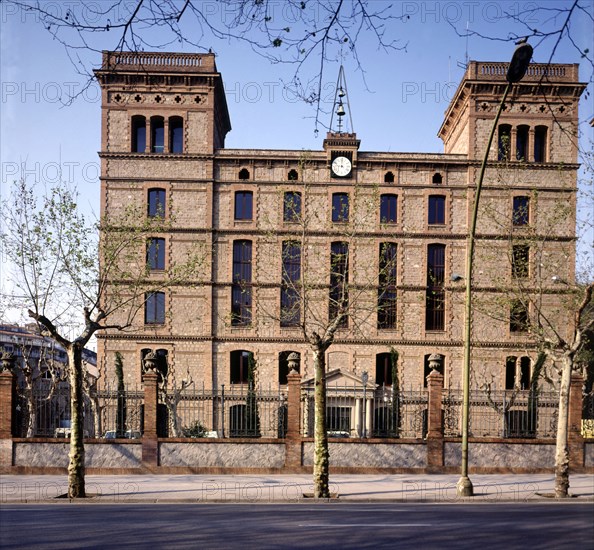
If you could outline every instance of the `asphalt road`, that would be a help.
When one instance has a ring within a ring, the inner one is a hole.
[[[252,504],[102,504],[65,502],[39,505],[2,504],[0,518],[0,545],[1,549],[24,548],[62,549],[77,548],[214,548],[218,549],[235,548],[400,548],[470,548],[479,549],[492,548],[587,549],[594,548],[594,503],[563,503],[436,504],[350,503]]]

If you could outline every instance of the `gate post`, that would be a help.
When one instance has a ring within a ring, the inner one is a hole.
[[[427,448],[427,467],[428,471],[440,471],[443,466],[444,455],[443,448],[443,422],[442,399],[444,377],[438,370],[441,364],[442,356],[438,354],[432,354],[429,358],[429,365],[432,371],[427,377],[428,397],[428,429],[426,442]]]
[[[146,355],[144,362],[144,371],[142,379],[144,386],[144,401],[143,424],[144,428],[142,436],[142,466],[149,469],[158,466],[158,450],[157,427],[158,393],[158,380],[156,356],[152,351]]]
[[[298,371],[299,369],[299,355],[296,353],[291,353],[288,358],[289,373],[287,377],[288,388],[287,411],[287,430],[285,438],[285,463],[284,468],[288,471],[299,471],[302,465],[302,446],[300,430],[300,423],[301,409],[300,405],[301,391],[301,376]]]
[[[13,371],[14,363],[15,359],[13,354],[8,352],[3,352],[0,356],[0,467],[8,467],[12,466],[12,444],[13,404],[14,383],[15,379]]]

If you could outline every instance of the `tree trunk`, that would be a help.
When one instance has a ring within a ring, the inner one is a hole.
[[[83,414],[83,385],[82,346],[75,342],[67,348],[69,364],[70,398],[71,410],[71,427],[68,475],[68,498],[82,498],[86,497],[85,488],[85,460]]]
[[[325,367],[325,355],[324,350],[316,347],[314,350],[314,361],[315,377],[314,410],[315,415],[314,430],[314,467],[313,472],[314,494],[314,498],[329,498],[329,459],[328,440],[326,424],[326,390]]]
[[[555,465],[555,498],[567,498],[569,495],[569,460],[568,437],[569,399],[569,395],[572,367],[573,362],[572,357],[565,355],[563,358],[561,381],[559,392],[558,422],[556,438]]]

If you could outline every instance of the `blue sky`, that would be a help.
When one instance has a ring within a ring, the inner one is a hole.
[[[392,13],[410,17],[389,23],[388,34],[407,50],[382,52],[369,35],[363,35],[358,44],[364,75],[358,70],[347,48],[329,53],[332,60],[323,81],[324,98],[331,101],[341,58],[345,66],[354,128],[361,140],[361,149],[371,151],[441,152],[444,147],[436,135],[449,101],[463,73],[459,65],[467,56],[474,60],[508,61],[513,53],[514,41],[491,41],[473,37],[467,40],[457,36],[452,25],[462,31],[466,28],[501,38],[525,33],[503,16],[506,11],[517,14],[537,5],[534,1],[496,2],[463,1],[393,2]],[[60,98],[83,89],[86,81],[73,67],[62,45],[45,30],[36,16],[17,10],[3,2],[0,6],[1,42],[0,77],[2,83],[0,145],[3,196],[12,181],[19,176],[19,166],[26,161],[28,179],[40,184],[58,181],[58,165],[62,165],[62,178],[77,185],[82,195],[82,206],[99,212],[98,152],[100,148],[100,97],[98,88],[94,83],[69,106],[62,105]],[[228,134],[226,146],[240,148],[321,149],[325,129],[314,135],[314,109],[283,91],[282,81],[290,80],[294,67],[286,64],[273,64],[259,56],[246,45],[205,36],[200,43],[217,53],[217,66],[223,76],[233,130]],[[593,117],[591,69],[584,63],[580,71],[581,80],[588,83],[588,98],[583,96],[580,113],[583,145],[592,142],[593,132],[586,122]],[[581,47],[594,51],[591,23],[585,16],[573,21],[572,34]],[[524,20],[539,30],[561,27],[562,19],[550,19],[552,12],[545,12]],[[553,62],[580,62],[578,53],[565,39],[554,54]],[[97,33],[91,40],[96,49],[113,49],[117,42],[118,32]],[[549,61],[553,39],[540,43],[533,39],[535,63]],[[81,55],[88,69],[100,65],[100,54],[82,51]],[[153,43],[164,42],[168,37],[154,28],[142,32]],[[45,5],[57,10],[80,3],[45,0]],[[540,1],[539,5],[550,8],[572,4],[564,1]],[[175,42],[165,48],[170,51],[198,51]],[[283,1],[278,0],[279,26],[284,25]],[[303,79],[316,75],[313,64],[304,68]],[[213,0],[209,0],[216,21],[223,17]],[[586,216],[594,215],[592,202],[581,205]],[[591,233],[585,240],[586,247],[592,245]],[[191,35],[197,30],[190,27],[183,30]],[[371,6],[389,6],[377,0]],[[323,122],[328,123],[330,117],[322,115]]]

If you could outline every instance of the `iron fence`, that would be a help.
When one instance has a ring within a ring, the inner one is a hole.
[[[274,388],[252,387],[245,384],[223,385],[219,388],[190,387],[180,391],[161,392],[158,416],[158,434],[162,437],[221,437],[284,438],[286,434],[287,418],[287,397],[280,387]]]
[[[528,391],[508,390],[491,391],[471,390],[469,398],[469,437],[537,438],[545,438],[554,437],[557,425],[558,395],[554,392],[544,392],[532,393]],[[443,394],[442,403],[444,415],[444,437],[461,437],[463,396],[462,390],[448,390]]]
[[[399,392],[384,386],[374,390],[364,388],[354,384],[350,386],[331,386],[327,388],[326,405],[326,425],[329,437],[381,437],[422,438],[427,434],[427,417],[428,395],[426,390]],[[302,432],[305,437],[313,437],[315,421],[314,400],[314,388],[302,388]]]

